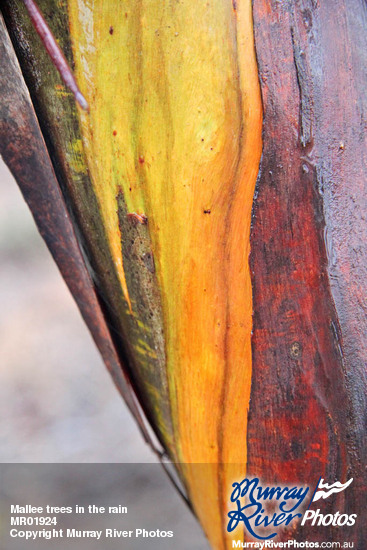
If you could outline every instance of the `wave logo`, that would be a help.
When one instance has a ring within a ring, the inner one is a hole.
[[[358,514],[341,514],[339,511],[334,514],[328,514],[324,515],[320,513],[320,509],[314,510],[307,509],[302,519],[301,525],[303,526],[310,521],[312,526],[327,526],[331,525],[335,527],[348,526],[354,526]],[[353,482],[353,478],[343,484],[338,481],[330,485],[325,482],[322,478],[320,478],[315,490],[309,506],[314,502],[319,500],[328,498],[330,495],[344,491]]]
[[[353,478],[352,478],[344,484],[343,484],[338,481],[333,484],[329,485],[321,478],[320,478],[317,486],[314,493],[311,503],[316,501],[320,499],[324,499],[328,498],[332,493],[338,493],[343,491],[353,482]]]

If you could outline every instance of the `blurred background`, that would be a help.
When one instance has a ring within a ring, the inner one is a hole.
[[[10,505],[14,503],[41,505],[46,503],[57,506],[97,503],[103,505],[126,504],[130,513],[128,518],[108,515],[92,516],[88,514],[61,519],[60,526],[81,529],[133,529],[137,528],[174,530],[174,539],[151,538],[103,539],[103,547],[112,550],[122,548],[160,550],[174,546],[178,550],[207,550],[208,544],[198,524],[142,439],[135,423],[114,386],[73,300],[36,228],[31,215],[15,182],[0,157],[0,465],[0,547],[5,550],[23,550],[25,539],[9,538]],[[56,539],[49,541],[26,542],[30,549],[53,548],[62,550],[76,547],[80,550],[100,550],[100,542],[89,539]]]
[[[114,386],[73,300],[36,228],[29,210],[14,180],[0,157],[0,462],[155,462],[155,457],[144,443],[129,412]]]

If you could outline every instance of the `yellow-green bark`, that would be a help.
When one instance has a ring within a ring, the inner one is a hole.
[[[98,0],[68,0],[67,4],[54,3],[67,22],[67,39],[78,83],[89,104],[90,112],[69,113],[64,121],[55,122],[55,110],[65,112],[65,101],[69,106],[73,103],[56,75],[44,90],[43,116],[51,118],[51,141],[62,126],[63,141],[54,155],[65,164],[64,176],[84,238],[97,276],[112,319],[124,345],[136,385],[156,432],[178,466],[195,510],[214,548],[230,547],[230,539],[226,534],[226,504],[232,481],[246,474],[246,431],[251,379],[252,292],[248,262],[251,210],[261,151],[262,112],[253,37],[251,0],[239,0],[235,8],[230,0],[173,2],[157,0],[102,1]],[[146,215],[146,225],[130,214]],[[106,252],[109,257],[109,269],[103,270]],[[38,42],[29,28],[30,41]]]

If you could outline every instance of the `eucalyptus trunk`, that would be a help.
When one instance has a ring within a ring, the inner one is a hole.
[[[3,104],[0,131],[3,139],[11,119],[13,133],[22,128],[26,145],[2,145],[3,155],[17,177],[39,225],[125,398],[149,441],[149,436],[134,398],[134,392],[164,451],[176,466],[191,505],[215,549],[232,548],[232,540],[248,535],[227,532],[228,500],[233,482],[254,475],[269,483],[316,483],[319,476],[329,481],[355,479],[343,501],[337,495],[331,504],[362,516],[362,492],[365,488],[366,362],[367,353],[366,274],[366,72],[367,25],[363,0],[298,1],[230,0],[170,2],[150,1],[40,0],[38,4],[73,70],[90,110],[82,111],[52,64],[20,0],[7,0],[1,9],[30,95],[30,100],[4,28],[2,34]],[[323,540],[362,540],[362,519],[355,530],[324,528]],[[302,536],[314,541],[319,534],[311,527],[302,529]],[[35,180],[42,187],[41,202],[35,196]],[[276,540],[288,540],[291,531],[284,529]],[[23,171],[26,162],[32,166],[37,177]],[[291,535],[297,537],[297,523]]]

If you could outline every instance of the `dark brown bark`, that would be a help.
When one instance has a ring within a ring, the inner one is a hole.
[[[6,29],[0,15],[0,151],[4,160],[12,172],[31,210],[38,228],[57,264],[71,292],[111,374],[115,383],[136,420],[147,442],[151,441],[138,409],[128,376],[124,370],[113,343],[90,276],[87,270],[78,242],[73,225],[63,199],[38,123],[36,116]]]
[[[356,528],[323,528],[324,540],[353,540],[359,549],[363,549],[365,472],[367,320],[366,288],[367,244],[366,209],[366,110],[367,104],[366,69],[366,4],[361,1],[276,1],[254,0],[254,15],[256,44],[264,106],[264,147],[253,217],[251,261],[254,297],[253,373],[248,436],[249,472],[272,482],[303,482],[314,487],[320,476],[329,481],[355,479],[346,493],[319,503],[323,512],[334,513],[338,510],[359,515]],[[320,540],[321,530],[311,528],[302,530],[302,539]]]
[[[77,108],[74,96],[64,88],[62,80],[32,24],[25,8],[19,0],[7,0],[1,8],[29,91],[64,200],[71,215],[96,288],[118,355],[122,360],[144,408],[145,413],[160,439],[173,456],[173,432],[165,368],[165,343],[162,335],[161,306],[159,292],[151,292],[151,275],[144,265],[139,265],[139,278],[131,277],[129,291],[132,302],[143,305],[149,303],[149,307],[139,307],[138,319],[129,314],[129,307],[121,287],[121,283],[111,251],[99,201],[95,194],[89,170],[89,163],[85,153]],[[60,4],[57,0],[38,0],[38,5],[64,53],[69,65],[73,67],[73,60],[67,3]],[[130,233],[132,222],[129,217],[120,215],[120,224],[126,233]],[[150,351],[149,355],[137,342],[143,339]],[[149,235],[148,224],[145,241]],[[126,243],[124,243],[124,253],[126,256]],[[146,284],[139,284],[144,280]]]

